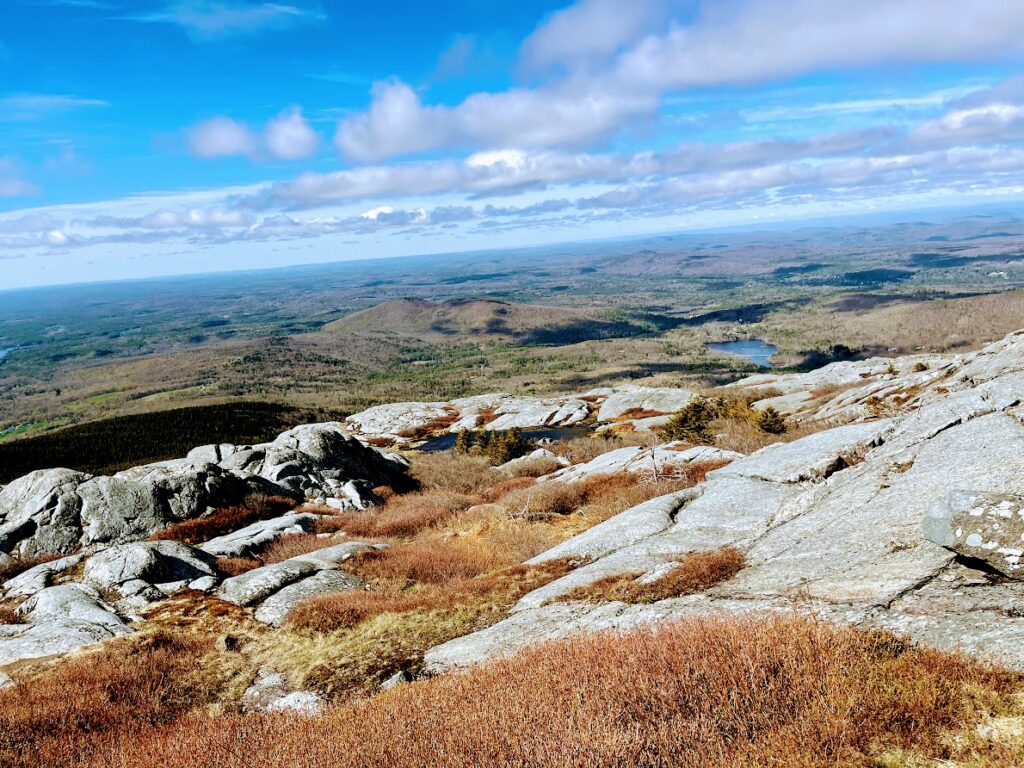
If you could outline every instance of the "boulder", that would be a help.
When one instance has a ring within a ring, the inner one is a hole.
[[[263,602],[283,588],[322,571],[336,569],[338,565],[359,552],[382,547],[359,542],[347,542],[258,568],[225,580],[218,591],[218,596],[227,601],[243,606],[255,606]]]
[[[291,610],[305,600],[327,594],[360,588],[363,584],[359,579],[347,573],[331,570],[324,570],[282,588],[262,602],[253,615],[257,620],[276,627],[282,626]]]
[[[83,581],[102,590],[114,589],[129,582],[136,582],[146,586],[175,582],[187,583],[200,578],[215,575],[214,556],[194,547],[174,541],[157,541],[153,542],[137,542],[113,546],[89,558],[84,568]],[[141,589],[131,593],[137,595]]]
[[[0,489],[0,551],[22,555],[33,555],[74,551],[80,544],[82,500],[76,493],[79,486],[90,477],[85,474],[67,469],[48,469],[35,471],[13,481]]]
[[[979,493],[968,491],[955,491],[932,504],[924,525],[924,533],[929,540],[958,554],[983,562],[1003,575],[1019,579],[1024,576],[1024,496],[1000,493]]]
[[[53,579],[75,567],[85,559],[85,553],[80,553],[55,560],[42,563],[27,570],[4,583],[3,588],[6,597],[10,598],[31,596],[50,586]]]
[[[304,533],[311,531],[317,516],[310,513],[298,513],[256,522],[238,530],[210,540],[198,546],[201,550],[215,557],[236,557],[246,555],[263,547],[281,535]]]
[[[546,476],[542,480],[557,480],[567,482],[583,480],[595,476],[625,472],[636,473],[641,472],[659,476],[677,471],[685,471],[687,466],[714,463],[726,463],[744,458],[743,454],[707,446],[692,446],[680,440],[648,448],[631,446],[607,452],[586,463],[570,466]]]

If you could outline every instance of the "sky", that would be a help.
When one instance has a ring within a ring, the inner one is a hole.
[[[1024,199],[1024,1],[1013,0],[436,0],[0,0],[0,290],[6,288],[544,244],[990,202]]]

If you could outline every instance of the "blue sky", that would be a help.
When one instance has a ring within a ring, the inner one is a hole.
[[[373,2],[368,0],[3,0],[0,4],[0,288],[557,242],[1021,198],[1024,173],[1024,3],[1013,0],[586,0],[571,2],[480,0]]]

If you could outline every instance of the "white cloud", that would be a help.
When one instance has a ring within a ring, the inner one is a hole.
[[[569,70],[565,80],[539,88],[517,88],[495,93],[474,93],[455,106],[426,105],[409,85],[396,81],[375,85],[370,109],[340,122],[334,143],[344,156],[363,163],[442,148],[561,147],[589,144],[610,137],[638,118],[654,116],[667,93],[694,88],[773,81],[807,73],[896,63],[990,60],[1024,52],[1024,3],[993,0],[860,0],[734,0],[727,2],[702,1],[689,23],[672,22],[662,34],[647,34],[669,2],[583,0],[553,16],[524,43],[522,55],[531,66],[562,64]],[[851,102],[839,106],[848,110],[869,110],[878,105]]]
[[[705,1],[695,22],[686,25],[674,24],[665,35],[649,37],[623,56],[615,74],[619,83],[665,90],[716,85],[763,82],[816,71],[907,62],[936,62],[969,59],[992,60],[1024,49],[1024,4],[1002,0],[864,0],[854,3],[843,0],[737,0],[728,4]]]
[[[665,22],[669,5],[666,0],[581,0],[576,3],[549,16],[521,45],[520,55],[523,66],[527,71],[538,71],[554,65],[576,67],[604,60],[628,44],[633,43]]]
[[[16,178],[0,178],[0,197],[20,197],[38,194],[40,191],[38,187],[26,181]]]
[[[252,155],[257,149],[259,141],[257,136],[244,124],[222,116],[205,121],[191,129],[188,136],[189,148],[193,155],[203,158],[211,158]]]
[[[172,24],[182,27],[191,38],[198,41],[207,41],[242,35],[250,35],[272,29],[284,29],[303,24],[318,23],[327,20],[320,2],[299,3],[259,2],[242,2],[238,0],[179,0],[153,12],[133,14],[123,18],[139,22]]]
[[[309,157],[315,153],[319,142],[319,136],[309,125],[303,117],[299,108],[293,108],[282,113],[267,123],[264,139],[266,146],[271,155],[278,159],[293,160]]]
[[[404,83],[393,81],[375,85],[371,106],[367,112],[341,121],[335,139],[336,148],[346,157],[365,162],[442,147],[514,146],[535,147],[578,145],[611,134],[629,120],[642,115],[652,115],[657,109],[657,99],[642,93],[619,93],[597,87],[577,87],[576,83],[564,84],[557,89],[545,90],[516,89],[498,93],[476,93],[455,107],[425,106],[412,88]]]
[[[32,121],[86,107],[101,107],[110,106],[107,101],[64,94],[25,93],[12,93],[0,98],[0,121]]]

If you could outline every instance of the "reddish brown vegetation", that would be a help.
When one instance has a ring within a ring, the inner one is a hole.
[[[0,606],[0,625],[9,625],[18,624],[22,621],[16,612],[16,606],[9,603],[2,603]]]
[[[636,407],[627,410],[614,419],[615,422],[629,421],[669,415],[664,412]]]
[[[646,583],[635,581],[642,573],[626,573],[603,578],[588,585],[577,588],[561,597],[563,601],[581,600],[599,602],[649,603],[680,596],[702,592],[733,577],[744,567],[745,559],[741,552],[731,547],[725,547],[714,551],[690,553],[679,560],[679,564],[657,579]]]
[[[34,768],[83,765],[142,733],[176,721],[188,710],[204,704],[210,692],[193,673],[196,657],[207,649],[206,642],[158,632],[142,639],[115,641],[96,653],[64,661],[48,673],[0,691],[0,764],[8,768]]]
[[[480,410],[476,417],[475,422],[476,426],[480,427],[489,424],[497,419],[498,416],[496,407],[488,407]]]
[[[215,564],[219,572],[228,577],[236,576],[261,566],[263,563],[259,560],[249,557],[223,557],[217,559]]]
[[[55,752],[36,729],[3,729],[7,745],[45,744],[51,763],[18,746],[12,766],[67,765],[77,757],[92,768],[196,768],[248,768],[256,763],[265,768],[463,768],[467,766],[526,766],[548,768],[596,766],[728,768],[755,766],[802,766],[806,768],[879,765],[878,756],[895,748],[941,760],[975,753],[970,741],[948,739],[949,731],[972,728],[982,711],[1008,701],[1021,677],[958,656],[915,647],[880,631],[860,632],[802,619],[757,620],[693,619],[647,631],[580,638],[547,645],[466,673],[442,676],[312,718],[277,716],[192,716],[161,727],[175,712],[143,715],[143,726],[102,757],[93,747],[83,755],[74,748],[83,731],[71,717],[60,721],[61,752]],[[46,707],[71,708],[82,717],[108,717],[108,701],[83,700],[96,686],[90,678],[80,678],[70,697],[49,687]],[[993,744],[980,747],[991,765],[1020,764],[1015,748]],[[9,695],[11,711],[23,713],[31,709]],[[54,734],[56,720],[47,719],[45,733]],[[150,713],[148,696],[139,710]]]
[[[463,494],[440,491],[431,491],[391,497],[382,509],[363,512],[336,512],[324,508],[316,511],[331,515],[318,521],[317,532],[333,532],[342,531],[352,537],[407,537],[445,521],[455,514],[472,506],[479,499]]]
[[[171,540],[189,544],[203,543],[213,538],[237,531],[255,522],[280,516],[295,508],[295,502],[291,499],[279,496],[249,497],[245,506],[234,506],[217,510],[206,517],[188,520],[173,525],[151,536],[150,541]]]

